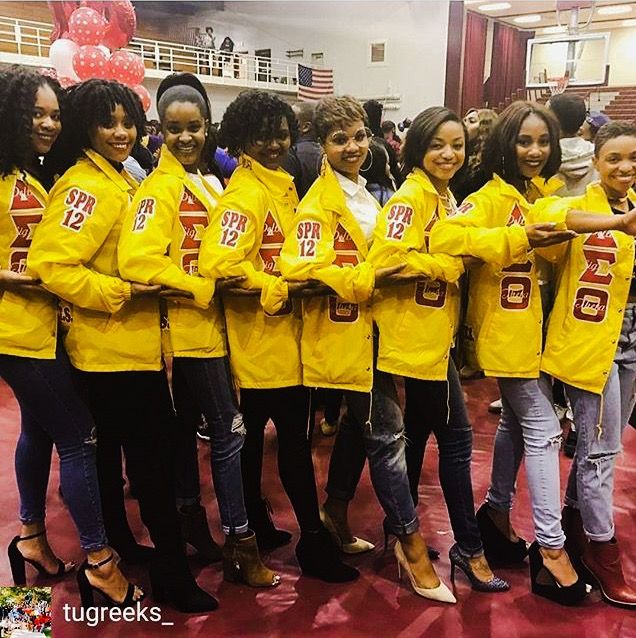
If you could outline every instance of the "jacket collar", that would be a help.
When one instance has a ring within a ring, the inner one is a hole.
[[[42,202],[45,203],[48,201],[48,195],[47,191],[37,178],[35,178],[30,172],[22,171],[21,176],[25,181],[37,194]]]
[[[320,196],[320,203],[322,208],[341,218],[343,224],[346,228],[361,254],[366,256],[368,249],[367,242],[363,232],[359,224],[347,206],[344,192],[333,170],[325,157],[321,169],[321,180],[323,180],[323,187]]]
[[[182,181],[187,187],[211,214],[210,195],[215,202],[219,200],[219,195],[207,182],[198,169],[197,173],[201,179],[201,183],[209,195],[207,197],[201,190],[201,186],[190,178],[189,174],[184,167],[169,150],[165,144],[162,147],[159,163],[156,169],[159,172],[172,175]]]
[[[283,195],[287,193],[293,185],[293,177],[288,173],[282,169],[272,170],[265,167],[256,160],[248,155],[242,154],[239,161],[241,167],[251,171],[257,179],[265,185],[275,198]]]
[[[117,186],[123,191],[127,192],[136,190],[137,185],[133,178],[120,173],[114,168],[110,162],[98,153],[91,149],[85,149],[84,153],[89,160],[93,163]]]
[[[586,188],[586,197],[590,202],[590,210],[598,211],[602,211],[608,214],[613,214],[613,213],[605,192],[599,180],[589,184]],[[636,192],[630,188],[628,192],[628,198],[636,207]]]
[[[547,180],[541,177],[534,177],[531,181],[543,197],[550,195],[561,188],[565,184],[555,176]],[[519,201],[526,202],[525,198],[514,186],[505,181],[497,174],[493,172],[493,179],[499,190],[500,194],[510,196]]]

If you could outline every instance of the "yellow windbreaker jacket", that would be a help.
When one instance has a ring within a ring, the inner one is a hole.
[[[299,303],[288,299],[287,285],[280,276],[278,260],[285,237],[291,226],[298,200],[292,177],[281,169],[272,171],[248,156],[242,156],[239,166],[233,174],[210,220],[202,241],[199,257],[199,271],[203,276],[215,279],[232,276],[246,276],[242,288],[262,290],[260,298],[226,296],[223,300],[232,369],[239,387],[263,389],[294,386],[302,383],[300,355],[301,316]]]
[[[219,302],[212,301],[214,282],[198,275],[198,263],[201,240],[213,210],[210,200],[217,202],[219,195],[202,180],[208,194],[202,193],[199,185],[190,179],[185,169],[164,144],[158,167],[140,186],[124,221],[118,246],[118,262],[121,275],[126,279],[147,284],[160,284],[168,287],[191,292],[194,296],[193,300],[166,300],[168,319],[167,337],[164,341],[164,353],[177,357],[223,357],[226,353],[223,319]]]
[[[530,249],[523,226],[541,221],[564,222],[567,211],[557,212],[552,218],[545,211],[538,215],[536,211],[543,210],[539,204],[532,207],[516,188],[494,175],[493,179],[478,191],[465,199],[459,210],[461,214],[436,223],[431,234],[430,251],[457,255],[472,255],[483,260],[484,264],[470,270],[469,298],[465,328],[467,340],[474,340],[477,364],[487,376],[504,377],[535,378],[539,376],[542,344],[542,310],[534,254]],[[536,178],[532,182],[542,195],[548,195],[561,186],[561,181]]]
[[[460,298],[458,282],[464,270],[461,257],[429,253],[429,235],[436,222],[447,217],[447,212],[436,190],[422,169],[414,169],[401,187],[386,204],[378,220],[371,249],[367,260],[377,268],[403,263],[408,264],[403,273],[420,273],[428,279],[424,282],[378,290],[374,298],[373,313],[379,329],[380,337],[377,368],[386,372],[425,380],[446,380],[449,354],[456,330]]]
[[[40,278],[46,287],[61,298],[73,304],[72,320],[65,342],[70,359],[75,367],[87,371],[161,370],[161,339],[158,299],[146,297],[131,300],[131,284],[120,277],[117,265],[117,245],[122,222],[137,184],[123,172],[119,173],[106,159],[89,149],[85,155],[59,179],[51,191],[48,205],[41,222],[37,227],[28,257],[28,273]]]
[[[23,293],[0,291],[0,354],[43,359],[54,359],[56,350],[57,299],[48,292],[25,289]],[[0,268],[26,274],[27,256],[31,246],[34,229],[41,220],[48,197],[46,189],[29,173],[16,171],[0,180]]]
[[[560,276],[554,306],[549,320],[547,336],[541,367],[543,371],[575,387],[598,394],[602,393],[612,366],[622,325],[624,308],[628,297],[634,264],[634,238],[618,231],[607,231],[580,235],[570,242],[537,251],[543,256],[559,265]],[[613,214],[602,186],[598,183],[589,184],[584,195],[558,200],[550,206],[550,213],[575,209],[607,215]],[[636,205],[636,193],[630,190],[629,197]]]
[[[345,196],[330,166],[325,161],[320,176],[314,183],[301,202],[291,231],[287,236],[280,259],[281,274],[289,280],[317,279],[335,290],[338,296],[308,298],[303,301],[303,324],[301,352],[303,368],[303,381],[306,386],[346,389],[367,392],[371,390],[373,379],[373,321],[370,298],[375,280],[375,270],[365,261],[368,251],[366,238],[356,219],[346,205]]]

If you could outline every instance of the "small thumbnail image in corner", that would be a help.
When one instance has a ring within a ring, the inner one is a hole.
[[[0,587],[0,638],[36,638],[51,637],[51,587]]]

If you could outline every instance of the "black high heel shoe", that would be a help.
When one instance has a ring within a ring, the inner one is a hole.
[[[18,543],[45,535],[46,531],[42,531],[25,537],[15,536],[8,547],[8,555],[14,584],[18,586],[24,586],[26,583],[25,562],[31,564],[38,572],[40,576],[48,578],[59,578],[70,572],[75,568],[75,564],[71,563],[68,569],[63,561],[57,558],[58,570],[54,573],[48,572],[42,564],[35,560],[24,557],[18,548]]]
[[[495,575],[488,581],[481,581],[475,574],[468,559],[462,555],[457,544],[454,544],[449,551],[449,557],[451,565],[450,579],[453,584],[455,580],[455,567],[459,568],[470,581],[472,589],[483,592],[491,593],[507,591],[510,589],[509,583]]]
[[[529,549],[530,574],[531,582],[531,589],[533,593],[565,606],[574,606],[580,603],[584,599],[587,594],[587,586],[580,576],[576,582],[568,586],[564,586],[559,583],[553,575],[544,565],[543,560],[538,543],[534,541]]]
[[[384,554],[388,549],[388,544],[391,536],[395,536],[397,538],[396,534],[388,528],[388,521],[385,517],[383,520],[384,544]],[[427,547],[428,556],[430,560],[435,560],[439,559],[440,555],[439,551],[431,547]]]
[[[250,528],[256,533],[257,544],[260,551],[265,551],[272,550],[290,543],[292,539],[292,534],[284,530],[280,530],[275,527],[272,518],[272,507],[267,499],[262,499],[253,507],[248,507],[248,517]]]
[[[476,514],[476,518],[484,547],[484,553],[489,564],[501,566],[518,564],[523,562],[528,554],[527,544],[525,540],[521,538],[515,542],[511,541],[507,536],[500,531],[488,513],[489,506],[485,502],[478,510]]]
[[[106,606],[123,609],[134,606],[145,598],[144,592],[134,584],[128,583],[125,599],[120,602],[113,599],[101,589],[90,584],[85,571],[97,569],[107,564],[113,560],[114,556],[112,553],[105,559],[96,564],[89,563],[87,559],[80,567],[77,574],[77,582],[79,587],[82,607],[85,609],[95,606],[94,599],[94,593],[99,592],[106,602]],[[141,596],[135,600],[135,589],[141,590]]]

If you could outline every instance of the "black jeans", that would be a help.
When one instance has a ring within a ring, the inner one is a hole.
[[[126,473],[138,499],[141,517],[148,530],[161,562],[169,564],[185,562],[185,548],[181,539],[176,507],[174,480],[175,418],[165,372],[142,371],[136,372],[80,372],[80,378],[97,427],[97,466],[104,520],[107,536],[114,547],[131,545],[136,542],[127,521],[123,495],[121,453],[123,448],[126,464]]]
[[[273,421],[278,437],[278,468],[281,481],[293,507],[301,531],[315,531],[321,527],[309,435],[310,390],[302,386],[272,389],[241,389],[240,407],[246,431],[246,436],[241,453],[241,464],[245,502],[249,521],[255,517],[261,502],[261,482],[263,458],[264,430],[269,418]]]
[[[447,381],[429,381],[410,378],[405,378],[405,427],[407,440],[406,460],[411,492],[414,503],[418,503],[418,488],[426,444],[431,432],[436,436],[439,452],[439,477],[455,539],[464,554],[470,556],[479,555],[483,550],[481,539],[475,516],[470,466],[472,454],[472,429],[469,421],[457,372],[453,362],[449,360]]]

